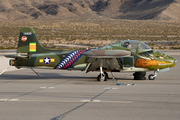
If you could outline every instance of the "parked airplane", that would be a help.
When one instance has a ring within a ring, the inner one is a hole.
[[[27,27],[23,27],[20,31],[19,41],[17,50],[17,54],[5,55],[5,57],[14,58],[10,60],[10,65],[15,67],[19,69],[25,67],[30,68],[35,72],[32,68],[49,68],[53,69],[76,70],[81,70],[86,72],[93,71],[101,71],[97,78],[98,81],[106,81],[108,77],[107,72],[111,71],[112,72],[136,72],[133,74],[135,80],[143,80],[147,78],[145,76],[147,71],[154,71],[154,74],[149,75],[149,80],[154,80],[157,75],[158,71],[175,66],[177,61],[172,57],[158,51],[152,50],[149,46],[142,42],[135,40],[127,40],[115,43],[102,47],[94,49],[76,50],[51,50],[43,48],[39,42],[33,28]]]

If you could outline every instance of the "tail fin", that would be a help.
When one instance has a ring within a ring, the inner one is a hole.
[[[39,53],[50,52],[51,50],[46,49],[40,44],[38,39],[33,28],[29,27],[25,27],[21,29],[20,32],[19,41],[17,51],[17,53],[33,53],[31,54]]]

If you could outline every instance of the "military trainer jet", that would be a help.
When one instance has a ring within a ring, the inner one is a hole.
[[[102,47],[94,49],[76,50],[51,50],[43,48],[39,42],[33,28],[27,27],[23,27],[20,31],[19,41],[17,50],[17,54],[5,55],[5,57],[14,58],[10,60],[10,65],[15,67],[19,69],[20,68],[30,68],[36,73],[32,68],[46,68],[53,69],[76,70],[81,70],[86,72],[93,71],[101,71],[97,78],[98,81],[106,81],[108,77],[107,72],[136,72],[133,74],[135,80],[143,80],[147,78],[145,76],[147,71],[154,71],[154,74],[150,74],[148,78],[153,81],[157,75],[158,71],[175,66],[177,61],[172,57],[158,51],[152,50],[149,46],[142,42],[134,40],[127,40],[115,43]]]

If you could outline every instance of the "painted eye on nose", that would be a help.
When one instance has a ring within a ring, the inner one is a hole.
[[[161,56],[158,58],[163,59],[165,58]]]

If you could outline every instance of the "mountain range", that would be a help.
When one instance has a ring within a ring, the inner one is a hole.
[[[156,20],[175,21],[179,21],[180,19],[180,0],[0,0],[0,20],[14,20],[12,21],[19,20],[33,19],[44,20],[49,20],[71,18],[83,18],[81,19],[87,18],[85,19],[92,18],[100,18],[107,19],[105,18],[117,19],[140,20]]]

